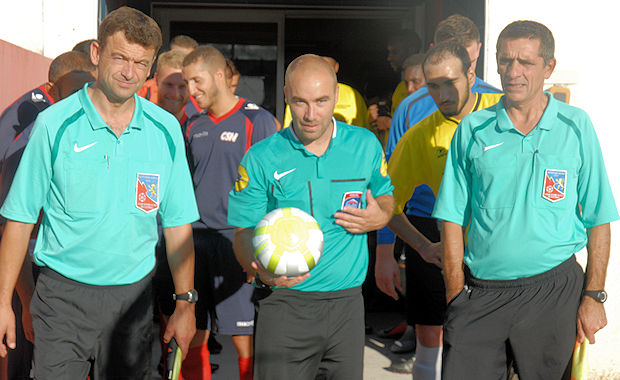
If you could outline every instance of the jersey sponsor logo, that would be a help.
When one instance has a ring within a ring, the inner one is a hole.
[[[235,191],[240,191],[244,189],[249,183],[249,177],[246,169],[241,165],[239,165],[238,170],[238,176],[234,187]]]
[[[80,147],[78,147],[77,143],[75,143],[73,148],[76,153],[78,153],[88,149],[96,144],[98,142],[93,142],[93,143]]]
[[[295,168],[292,169],[281,173],[278,173],[277,169],[274,173],[274,179],[278,181],[285,176],[291,173],[297,169]]]
[[[141,173],[137,173],[136,186],[136,195],[135,204],[137,208],[147,213],[157,210],[159,206],[159,174]]]
[[[380,172],[383,177],[386,177],[388,174],[388,165],[386,161],[384,153],[383,152],[382,160],[380,168]]]
[[[239,135],[239,133],[235,132],[225,131],[220,135],[220,141],[231,142],[235,143]]]
[[[250,321],[237,321],[236,324],[237,327],[253,327],[254,325],[254,321],[252,320]]]
[[[561,200],[565,198],[566,190],[567,170],[551,169],[545,169],[545,176],[543,192],[542,197],[552,202],[556,202]]]
[[[45,99],[43,95],[38,93],[32,92],[31,95],[31,101],[36,103],[41,102],[45,102]]]
[[[343,197],[342,202],[341,209],[345,207],[361,208],[361,204],[362,192],[358,191],[349,191],[351,192],[346,192]]]
[[[208,131],[203,131],[205,132],[201,132],[196,134],[192,136],[192,139],[202,138],[203,137],[207,137],[208,135]]]
[[[247,104],[244,109],[247,110],[258,110],[259,108],[259,106],[253,103],[247,103]]]
[[[504,144],[504,142],[500,142],[502,143],[492,144],[494,145],[485,146],[483,147],[483,151],[485,152],[489,150],[500,146]]]

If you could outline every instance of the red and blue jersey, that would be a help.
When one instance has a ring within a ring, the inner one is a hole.
[[[206,111],[200,113],[191,118],[184,134],[186,138],[188,159],[193,178],[194,186],[200,215],[200,219],[192,225],[195,228],[223,230],[235,228],[227,223],[228,195],[232,189],[237,178],[237,169],[246,151],[257,142],[273,134],[277,131],[274,117],[267,111],[253,103],[240,98],[236,105],[227,113],[217,117]]]

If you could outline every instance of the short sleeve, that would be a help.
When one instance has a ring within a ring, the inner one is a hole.
[[[394,199],[395,205],[394,214],[399,214],[403,212],[406,204],[412,196],[415,188],[422,183],[419,177],[421,172],[424,171],[420,162],[416,162],[416,158],[421,156],[415,152],[422,148],[417,145],[415,135],[416,130],[412,128],[407,131],[397,144],[388,165],[388,172],[394,186]]]
[[[264,179],[263,171],[257,158],[255,151],[251,148],[244,156],[238,168],[238,173],[234,188],[229,192],[228,215],[228,224],[242,228],[254,228],[259,221],[267,212],[268,201],[267,192],[267,185]]]
[[[374,198],[384,195],[392,195],[393,189],[389,175],[388,176],[387,163],[379,141],[373,138],[372,142],[375,152],[371,168],[372,172],[369,187]]]
[[[590,119],[587,114],[583,113],[581,142],[582,158],[582,165],[579,171],[578,188],[579,203],[582,209],[582,219],[585,227],[590,228],[598,225],[605,224],[618,219],[618,213],[611,188],[609,182],[599,142]]]

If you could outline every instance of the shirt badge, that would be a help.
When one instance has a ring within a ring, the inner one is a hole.
[[[239,165],[238,169],[238,173],[237,180],[236,180],[234,188],[236,192],[243,190],[249,183],[249,177],[246,169],[241,165]]]
[[[556,202],[561,200],[565,198],[566,188],[567,170],[549,169],[545,169],[545,176],[543,192],[542,197],[547,200],[551,202]]]
[[[157,210],[159,206],[159,174],[137,173],[136,188],[136,197],[135,204],[137,208],[147,213]]]
[[[346,192],[343,197],[342,202],[341,209],[345,207],[361,208],[361,206],[362,192],[358,191],[349,191],[351,192]]]

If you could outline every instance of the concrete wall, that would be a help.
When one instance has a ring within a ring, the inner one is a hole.
[[[571,91],[570,103],[587,111],[593,121],[603,152],[605,161],[617,204],[620,199],[620,151],[617,147],[620,137],[620,124],[615,117],[618,101],[615,94],[615,67],[620,59],[620,50],[611,43],[617,35],[617,16],[620,6],[617,0],[599,0],[595,2],[585,2],[581,0],[524,0],[509,3],[504,0],[486,0],[486,32],[484,44],[485,53],[485,79],[500,88],[495,59],[495,47],[498,35],[507,24],[516,20],[533,20],[543,23],[553,32],[556,43],[557,67],[548,84],[567,84]],[[620,379],[620,357],[617,352],[620,342],[620,223],[615,221],[612,225],[612,247],[606,286],[610,298],[606,304],[608,326],[596,335],[596,344],[590,347],[590,361],[592,378]],[[584,267],[586,255],[584,251],[578,256]]]

